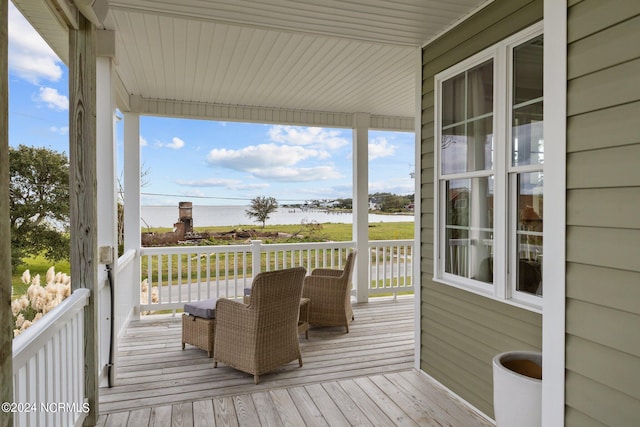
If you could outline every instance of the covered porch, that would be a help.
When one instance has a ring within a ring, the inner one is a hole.
[[[337,426],[342,425],[441,425],[488,426],[493,424],[474,412],[434,381],[414,368],[414,296],[402,296],[395,299],[388,297],[373,298],[369,303],[354,304],[355,319],[347,335],[342,328],[311,328],[308,341],[302,334],[300,340],[304,363],[303,367],[290,363],[265,376],[260,384],[254,385],[251,376],[222,365],[215,369],[205,351],[189,346],[181,350],[180,318],[169,315],[151,315],[130,324],[122,338],[119,350],[120,367],[116,387],[101,390],[100,401],[101,415],[97,423],[101,426],[177,425],[186,426],[246,425],[256,426],[297,425]]]
[[[57,351],[73,353],[74,363],[67,363],[73,397],[56,397],[89,404],[89,411],[64,420],[91,425],[188,424],[208,419],[195,414],[211,414],[222,423],[253,425],[257,417],[263,425],[278,425],[275,417],[334,425],[335,415],[353,424],[363,415],[374,425],[381,419],[400,424],[486,425],[486,421],[420,372],[420,255],[420,237],[422,216],[416,216],[416,240],[409,244],[414,260],[403,267],[409,270],[415,297],[369,301],[372,274],[371,257],[359,256],[355,273],[356,322],[348,336],[311,329],[309,342],[303,341],[304,368],[284,367],[255,387],[240,374],[221,367],[214,373],[209,359],[196,349],[180,350],[178,318],[137,319],[144,304],[137,300],[144,256],[162,256],[140,246],[140,117],[145,115],[353,129],[353,246],[362,254],[371,253],[368,231],[368,130],[392,130],[416,133],[415,171],[421,170],[422,153],[420,147],[421,122],[422,46],[492,1],[474,0],[451,2],[391,1],[374,7],[364,0],[320,8],[313,4],[297,4],[298,8],[287,8],[287,2],[253,2],[239,8],[234,1],[182,2],[52,0],[48,1],[16,0],[16,4],[70,68],[70,142],[72,185],[71,270],[75,296],[73,325],[52,325],[54,349],[34,338],[27,349],[34,358],[25,369],[43,362],[54,369],[62,366]],[[125,254],[117,258],[115,108],[124,115]],[[24,364],[9,365],[5,378],[15,375],[16,389],[25,395],[51,379],[37,368],[30,377],[22,371]],[[422,182],[415,180],[415,211],[420,213]],[[183,303],[169,297],[165,309],[175,309]],[[385,262],[374,270],[386,281]],[[116,349],[115,364],[108,359],[111,345]],[[115,387],[106,388],[110,369]],[[12,400],[13,389],[7,388],[4,400]],[[337,360],[335,354],[345,355],[350,362]],[[59,373],[56,381],[64,382],[64,374]],[[20,416],[18,426],[29,417]],[[350,399],[336,399],[346,393]]]

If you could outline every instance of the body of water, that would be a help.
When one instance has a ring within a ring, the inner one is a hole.
[[[220,226],[232,226],[254,224],[258,226],[262,225],[253,221],[246,213],[248,206],[200,206],[194,205],[192,211],[193,227]],[[265,223],[269,225],[313,223],[352,223],[352,213],[341,213],[317,209],[298,209],[279,207]],[[178,206],[141,206],[141,226],[143,230],[147,227],[167,227],[172,228],[174,223],[178,222],[179,216]],[[391,215],[369,214],[369,222],[414,222],[414,215]]]

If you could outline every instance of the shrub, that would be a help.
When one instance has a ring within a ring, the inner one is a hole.
[[[141,283],[141,304],[149,304],[149,289],[148,280],[146,277]],[[158,287],[152,287],[151,292],[151,303],[159,303],[158,292]],[[144,315],[153,314],[155,311],[144,311],[139,314]]]
[[[55,272],[54,267],[50,267],[47,271],[46,276],[46,284],[42,286],[39,274],[32,278],[28,269],[23,272],[21,280],[26,285],[30,285],[26,294],[17,299],[12,302],[12,310],[14,325],[14,337],[17,336],[62,302],[66,298],[71,294],[70,277],[63,273]]]

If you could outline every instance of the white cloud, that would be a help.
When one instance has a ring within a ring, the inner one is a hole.
[[[194,180],[177,180],[176,182],[178,185],[190,187],[218,187],[233,190],[249,190],[268,188],[270,184],[264,183],[247,184],[242,181],[231,179],[227,179],[209,178],[210,179]]]
[[[392,156],[395,152],[396,148],[395,146],[390,144],[384,137],[379,137],[371,140],[368,145],[368,156],[369,160],[374,160],[374,159]]]
[[[166,147],[174,149],[179,149],[184,147],[185,143],[184,141],[177,137],[173,137],[172,140],[172,142],[166,145]]]
[[[160,147],[168,148],[177,150],[182,148],[186,145],[184,141],[177,137],[173,137],[171,142],[167,143],[159,142],[156,144],[159,148]]]
[[[326,152],[303,147],[272,144],[263,144],[254,146],[249,146],[238,150],[222,149],[212,149],[207,156],[207,163],[211,166],[221,167],[250,173],[255,177],[267,180],[294,182],[303,182],[339,178],[343,176],[332,166],[308,167],[295,167],[301,161],[313,158],[325,158]]]
[[[52,126],[48,129],[53,133],[54,133],[62,135],[67,135],[69,130],[69,128],[67,127],[60,127]]]
[[[258,183],[248,184],[240,182],[237,183],[229,186],[227,188],[231,190],[259,190],[264,189],[270,187],[270,184],[266,183]]]
[[[31,26],[14,5],[10,1],[8,13],[8,30],[9,68],[10,72],[31,83],[37,85],[41,80],[58,81],[62,75],[61,61],[54,52]]]
[[[206,197],[205,193],[197,189],[189,189],[191,190],[182,191],[179,193],[183,196],[194,197],[201,198]]]
[[[68,97],[59,93],[56,88],[44,87],[40,87],[39,94],[36,100],[43,102],[51,109],[59,111],[63,111],[68,110],[69,106],[69,102]]]
[[[405,194],[410,194],[414,193],[415,189],[414,182],[407,174],[407,178],[394,178],[384,181],[375,181],[369,182],[368,187],[369,193],[385,193],[385,192],[404,195]]]
[[[342,178],[343,176],[331,166],[323,166],[321,167],[303,168],[281,167],[268,168],[252,170],[252,174],[257,177],[269,180],[289,182],[306,182]]]
[[[321,150],[334,150],[349,144],[349,140],[341,136],[341,132],[336,130],[328,130],[323,128],[311,127],[302,127],[275,125],[270,128],[269,135],[272,141],[295,146],[307,146]]]
[[[212,166],[218,166],[241,171],[252,171],[264,168],[275,168],[279,167],[292,166],[305,159],[317,157],[323,158],[325,153],[315,150],[311,150],[297,146],[282,146],[274,144],[260,144],[262,145],[250,146],[238,150],[222,149],[212,149],[207,156],[207,163]]]
[[[140,136],[139,141],[139,145],[142,147],[147,146],[148,144],[147,140],[142,136]]]

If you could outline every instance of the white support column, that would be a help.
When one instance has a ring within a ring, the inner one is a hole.
[[[108,277],[107,268],[113,269],[111,276],[115,282],[115,271],[117,263],[117,210],[115,112],[115,91],[113,62],[115,54],[115,35],[113,31],[98,30],[96,34],[96,142],[97,208],[97,240],[99,251],[98,281],[99,303],[99,364],[101,385],[107,385],[107,371],[101,368],[111,364],[110,350],[115,338],[111,332],[112,305]]]
[[[369,270],[368,226],[368,133],[370,122],[370,113],[355,113],[354,117],[353,130],[353,173],[353,225],[352,232],[358,254],[356,258],[356,267],[354,277],[354,281],[356,285],[356,302],[367,302],[369,290]]]
[[[567,1],[544,0],[544,133],[545,154],[544,171],[544,232],[543,251],[544,255],[543,270],[544,296],[542,322],[542,345],[544,378],[542,384],[542,426],[563,425],[565,418],[565,380],[566,360],[565,355],[566,323],[566,211],[567,99]]]
[[[133,264],[132,281],[131,286],[139,286],[140,276],[140,268],[139,251],[141,243],[140,224],[141,213],[140,202],[141,175],[140,158],[140,115],[136,113],[124,113],[124,157],[123,174],[124,184],[124,251],[135,250],[136,254]],[[132,302],[134,309],[133,318],[139,319],[140,292],[133,292],[134,298]]]
[[[414,300],[415,304],[414,319],[414,331],[415,335],[414,342],[414,368],[420,370],[421,354],[421,300],[421,260],[422,256],[421,249],[421,184],[422,170],[421,157],[422,151],[421,147],[422,109],[422,48],[418,47],[416,52],[415,61],[415,120],[414,125],[415,129],[414,180],[415,189],[414,196],[414,245],[412,251],[412,284],[414,288]]]
[[[108,246],[117,247],[117,212],[116,203],[117,199],[116,178],[116,147],[114,123],[115,111],[112,58],[100,56],[96,60],[96,79],[98,83],[96,90],[96,128],[97,148],[96,152],[97,166],[98,247]]]

